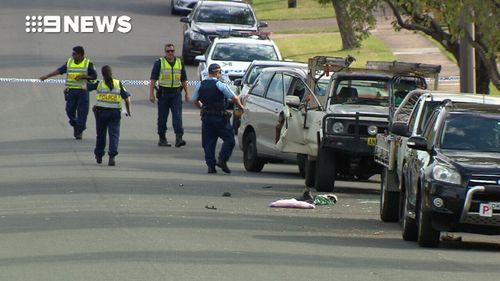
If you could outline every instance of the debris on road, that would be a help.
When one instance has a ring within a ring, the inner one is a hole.
[[[293,198],[291,199],[283,199],[272,202],[269,206],[269,207],[280,208],[290,208],[309,209],[314,209],[316,205],[303,201],[299,201]]]

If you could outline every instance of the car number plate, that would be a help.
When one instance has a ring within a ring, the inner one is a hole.
[[[490,204],[493,210],[500,210],[500,202],[490,202]]]
[[[376,144],[376,138],[374,137],[368,137],[367,140],[367,145],[370,146],[375,146]]]

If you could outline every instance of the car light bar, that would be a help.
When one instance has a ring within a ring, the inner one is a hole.
[[[230,29],[217,29],[217,32],[216,30],[218,36],[223,38],[232,37],[255,37],[259,39],[269,39],[269,36],[273,33],[271,32],[267,32],[261,31],[257,32],[253,31],[241,31],[233,30],[229,28]]]

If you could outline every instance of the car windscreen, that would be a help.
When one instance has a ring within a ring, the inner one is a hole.
[[[361,79],[363,80],[345,79],[338,82],[335,92],[331,101],[332,104],[352,104],[369,105],[388,106],[389,102],[389,93],[388,95],[389,82],[387,79],[383,80],[371,80]]]
[[[500,116],[496,115],[487,115],[455,114],[450,114],[445,122],[440,139],[440,146],[442,149],[463,150],[471,151],[492,152],[500,153]]]
[[[316,84],[314,90],[314,94],[317,96],[324,96],[326,95],[326,91],[329,84],[329,80],[325,79],[320,79]]]
[[[255,25],[255,20],[253,14],[249,8],[245,7],[223,6],[201,6],[194,19],[196,22],[211,23],[238,24],[236,25]]]
[[[251,44],[222,43],[218,43],[215,47],[211,58],[212,60],[227,61],[245,61],[250,62],[254,60],[278,60],[278,57],[273,45]]]
[[[250,69],[246,79],[246,81],[244,81],[245,84],[252,85],[258,76],[262,71],[264,69],[270,66],[255,66]]]

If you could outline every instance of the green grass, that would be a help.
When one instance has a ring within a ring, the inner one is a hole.
[[[320,27],[316,28],[300,28],[283,30],[277,31],[272,33],[279,34],[302,34],[321,33],[326,33],[339,32],[339,31],[338,27]]]
[[[490,83],[490,95],[495,96],[500,96],[500,91],[492,84],[494,83]]]
[[[319,4],[317,0],[297,0],[297,8],[288,8],[288,1],[282,0],[253,0],[251,2],[259,20],[294,20],[309,19],[334,18],[334,10],[332,5],[325,5]]]
[[[278,46],[284,58],[307,63],[308,58],[318,55],[344,57],[349,54],[355,57],[357,61],[351,66],[358,67],[363,67],[367,60],[380,60],[391,61],[397,59],[381,40],[373,36],[363,41],[361,48],[348,51],[341,51],[342,44],[339,32],[334,34],[322,34],[281,38],[273,39]]]

